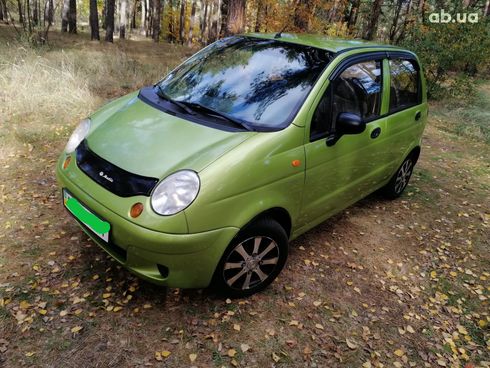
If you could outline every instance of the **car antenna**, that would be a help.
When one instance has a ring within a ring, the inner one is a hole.
[[[282,37],[282,33],[286,30],[288,24],[286,24],[279,32],[275,34],[274,39],[277,39]]]

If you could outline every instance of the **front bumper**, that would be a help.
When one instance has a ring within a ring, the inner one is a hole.
[[[148,229],[127,220],[109,209],[83,190],[83,183],[76,183],[69,179],[62,167],[63,154],[57,165],[56,173],[58,181],[62,188],[66,188],[74,197],[95,213],[111,224],[109,243],[106,243],[85,226],[79,222],[83,230],[102,248],[123,266],[133,273],[142,278],[153,283],[170,287],[189,288],[196,288],[207,287],[210,283],[215,269],[224,251],[239,229],[234,227],[227,227],[194,234],[171,234]],[[70,165],[76,165],[72,160]],[[91,180],[87,176],[85,180]]]

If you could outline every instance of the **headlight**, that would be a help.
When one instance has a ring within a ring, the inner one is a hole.
[[[151,204],[154,211],[159,214],[167,216],[175,214],[187,208],[195,199],[200,189],[200,181],[198,176],[194,171],[188,170],[182,170],[170,175],[158,184],[151,197]]]
[[[65,150],[66,153],[70,153],[74,151],[78,146],[86,137],[90,129],[90,120],[88,119],[83,119],[73,132],[68,141],[66,145]]]

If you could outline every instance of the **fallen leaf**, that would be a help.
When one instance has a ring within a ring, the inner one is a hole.
[[[83,327],[81,326],[76,326],[72,328],[71,327],[71,332],[76,334],[77,333],[83,329]]]
[[[241,343],[240,348],[242,352],[248,352],[246,351],[250,350],[250,346],[246,344],[242,344]]]
[[[272,352],[272,359],[275,360],[273,361],[277,363],[280,359],[280,358],[276,353]]]
[[[193,353],[191,353],[190,355],[189,353],[189,358],[191,362],[195,362],[195,361],[197,358],[197,354]]]
[[[394,351],[394,354],[399,357],[401,357],[406,354],[405,353],[403,350],[399,349],[398,349]]]
[[[236,355],[236,350],[232,348],[233,349],[229,349],[227,353],[228,356],[232,358]]]
[[[161,352],[161,356],[165,358],[169,357],[171,354],[171,352],[166,350],[165,350]]]
[[[233,327],[234,330],[239,331],[241,330],[241,328],[239,324],[234,324]]]
[[[348,338],[345,339],[347,340],[345,340],[348,347],[353,350],[357,349],[358,345],[352,340]]]

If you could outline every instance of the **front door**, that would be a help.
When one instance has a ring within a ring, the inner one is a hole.
[[[387,145],[387,118],[381,116],[387,102],[383,97],[383,59],[361,61],[346,67],[326,88],[324,94],[320,97],[312,114],[308,141],[305,145],[306,163],[305,189],[303,198],[301,222],[308,229],[375,190],[384,182],[391,172],[389,149]],[[359,134],[343,135],[332,144],[331,135],[335,133],[337,118],[341,112],[353,113],[359,116],[367,123],[365,131]]]

